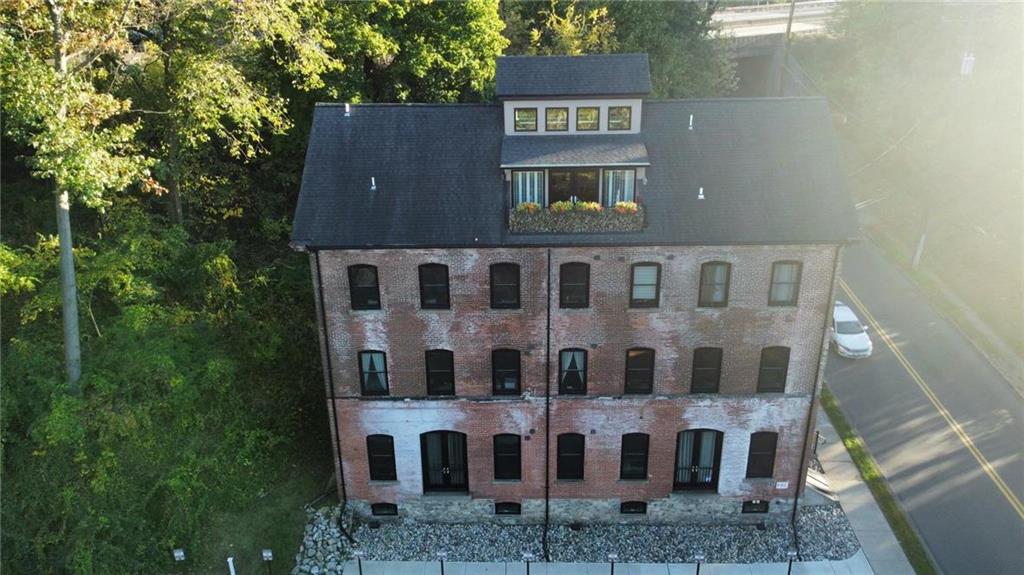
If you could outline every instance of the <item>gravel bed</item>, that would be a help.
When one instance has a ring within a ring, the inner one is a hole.
[[[552,562],[604,562],[609,553],[617,553],[622,562],[693,562],[695,553],[704,553],[707,562],[723,563],[783,562],[792,543],[792,533],[787,523],[776,525],[645,525],[637,524],[595,525],[573,529],[567,526],[552,526],[549,531],[549,545]],[[542,526],[475,524],[433,525],[407,522],[383,522],[375,529],[364,523],[355,527],[352,533],[367,560],[433,561],[438,551],[445,551],[449,561],[482,561],[519,562],[526,551],[541,557]],[[837,503],[802,507],[797,521],[802,560],[840,560],[848,558],[859,549],[859,543],[845,515]],[[351,555],[351,548],[338,527],[340,508],[336,506],[309,512],[310,518],[292,575],[331,575],[339,573],[341,566]]]

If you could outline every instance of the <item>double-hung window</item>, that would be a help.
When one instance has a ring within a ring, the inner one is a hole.
[[[584,465],[585,435],[573,433],[558,434],[557,441],[557,480],[582,480],[584,476]]]
[[[570,395],[574,394],[585,395],[587,383],[587,351],[580,349],[565,349],[560,352],[559,365],[559,394]]]
[[[384,352],[376,351],[363,351],[359,353],[359,365],[362,396],[363,395],[369,396],[374,395],[388,395],[388,386],[386,360],[386,356]]]
[[[427,395],[454,395],[454,377],[453,352],[441,349],[425,351],[427,386]]]
[[[802,268],[802,263],[795,261],[780,261],[773,264],[768,306],[796,306],[798,300]]]
[[[721,348],[706,347],[694,349],[692,372],[691,393],[718,393],[721,374],[722,352]]]
[[[604,192],[605,206],[612,207],[618,202],[635,202],[635,196],[634,192],[635,184],[635,170],[631,169],[608,169],[604,171]]]
[[[350,302],[353,310],[381,310],[377,267],[370,265],[354,265],[348,267],[348,274],[350,290]]]
[[[512,349],[497,349],[492,351],[492,390],[495,395],[515,395],[520,393],[520,381],[521,377],[520,360],[520,351]]]
[[[498,434],[493,437],[494,480],[521,480],[521,443],[519,435],[511,434]]]
[[[515,206],[524,203],[544,204],[544,173],[541,169],[537,171],[513,171],[513,194]]]
[[[649,394],[653,392],[654,349],[641,348],[627,349],[626,362],[626,371],[625,394]]]
[[[560,268],[560,308],[589,308],[589,293],[590,265],[585,263],[574,262],[562,264]]]
[[[620,479],[647,479],[649,435],[641,433],[630,433],[622,436],[621,458],[620,465]]]
[[[514,130],[517,132],[533,132],[537,131],[537,108],[514,108]]]
[[[381,481],[392,481],[397,479],[396,471],[393,436],[376,434],[366,438],[370,480]]]
[[[516,309],[520,307],[520,266],[513,263],[498,263],[490,265],[490,291],[491,309]]]
[[[630,307],[637,308],[658,306],[660,297],[660,277],[661,265],[656,263],[639,263],[632,266],[631,280]]]
[[[790,351],[789,347],[767,347],[762,350],[757,388],[757,392],[784,392],[788,370]]]
[[[769,478],[773,476],[778,434],[774,432],[755,432],[750,437],[750,441],[746,477],[751,478]]]
[[[705,262],[701,267],[699,296],[698,307],[724,307],[728,305],[729,286],[731,271],[731,264],[724,262]]]
[[[419,266],[419,273],[421,304],[421,309],[450,309],[448,267],[441,264],[424,264]]]

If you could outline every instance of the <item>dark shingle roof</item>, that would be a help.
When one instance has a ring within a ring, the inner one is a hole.
[[[641,233],[513,235],[506,230],[507,188],[499,168],[502,151],[502,113],[500,105],[353,105],[350,118],[341,106],[321,105],[316,108],[293,230],[293,244],[315,248],[406,247],[417,246],[626,245],[810,243],[840,243],[857,237],[856,221],[825,100],[815,98],[650,101],[643,104],[643,135],[650,162],[646,184],[638,183],[637,192],[646,212],[646,227]],[[376,178],[377,190],[370,192],[370,177]],[[703,187],[706,200],[697,200],[698,188]],[[694,130],[688,130],[689,115],[694,114]]]
[[[497,58],[495,95],[499,98],[529,97],[639,95],[651,93],[651,84],[648,58],[647,54],[599,54],[579,56],[509,56]]]
[[[504,136],[501,151],[501,167],[527,167],[575,166],[648,165],[647,150],[639,134],[617,135],[595,135],[510,136]]]

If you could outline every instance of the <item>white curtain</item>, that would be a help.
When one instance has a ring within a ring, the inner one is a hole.
[[[535,203],[543,205],[544,182],[543,181],[544,171],[529,171],[527,172],[514,172],[513,177],[515,206],[517,206],[522,203],[529,202]]]
[[[630,202],[634,201],[635,170],[604,170],[605,178],[604,186],[605,194],[605,205],[611,207],[620,201],[626,201]]]
[[[795,291],[797,287],[797,278],[799,265],[795,263],[778,263],[773,266],[774,275],[771,290],[771,301],[787,302],[795,300]]]
[[[654,300],[657,296],[656,292],[657,282],[657,266],[644,266],[638,265],[633,268],[633,300]]]

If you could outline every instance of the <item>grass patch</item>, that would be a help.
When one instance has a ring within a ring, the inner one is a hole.
[[[281,481],[267,489],[266,495],[249,508],[229,513],[224,513],[214,518],[211,537],[190,573],[199,574],[222,574],[227,572],[226,557],[233,556],[237,573],[254,574],[267,572],[261,557],[261,549],[271,548],[274,554],[273,573],[290,573],[294,565],[294,558],[302,539],[307,517],[302,507],[324,492],[331,473],[330,445],[318,439],[306,445],[304,450],[295,453],[283,472]],[[333,493],[329,498],[319,501],[316,506],[333,505],[338,501]]]
[[[869,488],[917,575],[939,575],[937,570],[918,535],[890,488],[873,457],[869,453],[862,439],[843,414],[837,400],[826,385],[822,390],[821,403],[865,482]]]

